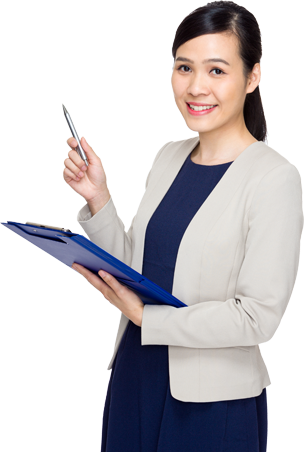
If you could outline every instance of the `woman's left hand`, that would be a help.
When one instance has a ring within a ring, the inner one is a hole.
[[[100,291],[109,302],[115,306],[128,318],[137,326],[141,327],[144,304],[140,298],[131,290],[127,287],[119,283],[117,279],[110,274],[102,270],[98,272],[101,278],[87,269],[79,264],[74,263],[71,267],[83,275],[96,289]]]

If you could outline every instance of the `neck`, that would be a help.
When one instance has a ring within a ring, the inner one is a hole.
[[[251,144],[257,141],[246,128],[247,133],[241,134],[232,134],[225,135],[217,131],[216,136],[213,134],[212,138],[209,134],[202,132],[198,133],[200,139],[198,144],[191,154],[191,160],[202,165],[207,165],[230,162],[236,159],[239,154]]]

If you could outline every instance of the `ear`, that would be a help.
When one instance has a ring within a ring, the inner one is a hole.
[[[255,90],[258,85],[259,85],[261,77],[261,72],[260,63],[256,63],[253,68],[249,77],[247,85],[246,94],[251,93]]]

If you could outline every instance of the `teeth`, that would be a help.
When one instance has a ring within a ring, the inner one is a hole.
[[[189,104],[188,104],[192,110],[199,111],[201,111],[213,108],[216,105],[208,106],[196,106]]]

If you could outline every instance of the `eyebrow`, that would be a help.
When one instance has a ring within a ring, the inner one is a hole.
[[[209,58],[211,59],[206,59],[201,62],[204,64],[212,62],[214,63],[219,62],[223,63],[229,66],[231,65],[225,60],[220,58]],[[174,61],[179,61],[188,62],[194,64],[194,61],[191,60],[187,58],[183,57],[179,57]]]

